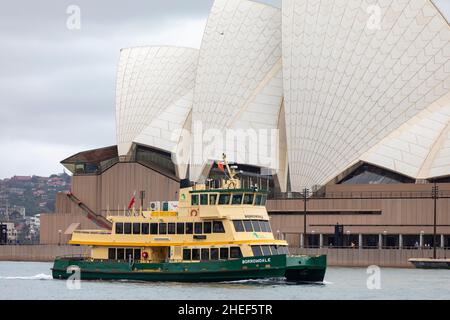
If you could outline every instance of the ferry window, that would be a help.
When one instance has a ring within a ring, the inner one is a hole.
[[[198,222],[194,223],[194,234],[202,234],[202,224],[201,222]]]
[[[251,220],[244,220],[243,223],[244,223],[245,231],[248,232],[253,232],[253,228],[252,225]]]
[[[118,234],[123,234],[123,223],[116,223],[115,226],[116,226],[115,233]]]
[[[263,195],[265,196],[262,196],[261,201],[261,206],[264,206],[266,203],[267,196]]]
[[[240,247],[231,247],[230,250],[230,258],[241,258],[242,256],[241,250]]]
[[[142,223],[142,234],[149,234],[149,223]]]
[[[198,205],[199,203],[198,195],[192,195],[191,198],[191,205]]]
[[[159,223],[159,234],[167,234],[167,223]]]
[[[117,260],[124,260],[125,254],[125,250],[122,248],[118,248],[117,251]]]
[[[134,249],[134,260],[140,260],[141,258],[141,249]]]
[[[156,223],[150,223],[150,234],[158,234],[158,224]]]
[[[131,234],[131,223],[124,223],[124,234]]]
[[[255,198],[255,202],[254,205],[257,206],[261,204],[261,200],[262,196],[261,194],[257,194]]]
[[[187,222],[186,225],[186,234],[193,234],[193,223],[191,222]]]
[[[220,259],[223,260],[227,260],[229,256],[229,248],[220,248]]]
[[[212,226],[212,222],[204,222],[203,227],[203,233],[207,234],[211,233]]]
[[[228,205],[230,201],[230,196],[231,198],[230,194],[221,194],[219,197],[219,205]]]
[[[252,205],[253,203],[253,199],[254,195],[252,194],[244,194],[244,198],[243,203],[245,205]]]
[[[219,249],[217,248],[211,248],[210,255],[210,259],[213,260],[218,260],[219,258]]]
[[[203,205],[208,205],[208,194],[201,194],[200,197],[200,204]]]
[[[271,245],[270,247],[272,255],[277,255],[278,253],[277,246],[275,245]]]
[[[205,248],[202,248],[201,251],[201,260],[209,260],[209,249]]]
[[[243,220],[233,220],[234,227],[236,232],[244,232],[244,227],[242,221]]]
[[[264,255],[271,255],[270,249],[268,245],[264,245],[262,246],[261,246],[263,254]]]
[[[132,224],[133,234],[140,234],[140,223],[134,223]]]
[[[209,197],[209,201],[210,205],[215,205],[217,200],[217,194],[210,194]]]
[[[183,260],[191,260],[191,250],[189,249],[183,249]]]
[[[256,256],[260,256],[262,255],[262,251],[260,246],[256,245],[257,246],[250,246],[252,247],[253,255]]]
[[[232,205],[241,205],[243,196],[242,194],[234,194],[232,200]]]
[[[269,232],[271,231],[270,228],[269,222],[264,220],[261,220],[260,223],[261,227],[261,231],[264,232]]]
[[[133,257],[133,249],[128,248],[126,249],[125,250],[125,256],[126,260],[132,259]]]
[[[184,234],[184,223],[177,223],[177,234]]]
[[[176,224],[174,223],[168,223],[168,234],[175,234],[176,228]]]
[[[200,260],[200,249],[192,249],[192,260]]]
[[[261,231],[261,227],[259,221],[257,220],[252,220],[252,222],[253,228],[255,232],[259,232]]]
[[[115,260],[116,258],[116,249],[114,248],[109,248],[108,251],[108,259],[111,260]]]
[[[222,221],[213,221],[213,232],[216,233],[225,233],[224,227]]]

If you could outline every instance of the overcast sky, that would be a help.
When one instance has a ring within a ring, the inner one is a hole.
[[[79,151],[115,144],[115,116],[114,112],[115,76],[120,48],[143,45],[177,45],[199,48],[203,31],[213,0],[131,0],[127,1],[87,0],[42,0],[38,1],[17,0],[3,2],[0,11],[0,120],[0,178],[16,175],[47,175],[62,171],[61,160]],[[69,30],[66,25],[69,16],[66,12],[69,5],[78,5],[81,10],[81,30]],[[450,12],[450,0],[438,0],[443,6],[446,13]],[[260,0],[280,7],[281,0]]]

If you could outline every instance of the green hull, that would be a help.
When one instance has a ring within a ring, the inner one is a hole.
[[[305,256],[294,257],[283,255],[252,257],[221,261],[211,261],[187,263],[134,263],[111,261],[96,261],[80,258],[57,258],[52,269],[53,279],[68,279],[74,272],[67,270],[69,266],[79,268],[81,280],[122,280],[155,281],[200,282],[245,280],[251,279],[276,278],[286,277],[290,281],[323,281],[326,268],[326,256],[311,257]]]

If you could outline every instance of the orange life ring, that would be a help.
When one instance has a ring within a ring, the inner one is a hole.
[[[148,257],[148,252],[144,251],[143,253],[142,251],[142,256],[145,261]]]
[[[192,209],[190,212],[190,215],[193,216],[197,216],[198,215],[198,211],[196,209]]]

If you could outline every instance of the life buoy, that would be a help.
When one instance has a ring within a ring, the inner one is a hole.
[[[197,216],[198,215],[198,211],[196,209],[192,209],[190,212],[190,215],[193,216]]]
[[[148,257],[148,252],[144,251],[143,253],[142,251],[142,256],[145,261]]]

